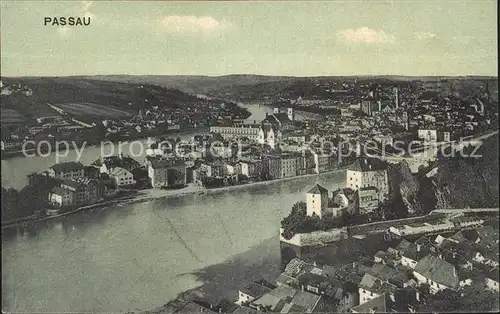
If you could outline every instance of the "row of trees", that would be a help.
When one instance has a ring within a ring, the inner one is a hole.
[[[488,290],[484,282],[485,281],[477,281],[469,286],[465,286],[461,292],[448,289],[440,291],[433,295],[426,293],[423,297],[423,302],[421,302],[417,308],[417,312],[433,313],[470,312],[468,313],[479,312],[497,312],[499,308],[498,294]]]
[[[30,181],[28,185],[19,191],[12,188],[6,189],[2,186],[1,199],[1,216],[2,220],[16,219],[31,216],[44,209],[48,206],[48,196],[50,189],[60,184],[59,180],[52,178],[48,178],[41,175],[35,175],[30,177]]]
[[[417,175],[412,175],[408,166],[405,162],[395,165],[389,165],[388,173],[390,186],[390,192],[387,200],[383,202],[377,212],[378,217],[385,220],[403,218],[416,215],[424,215],[437,208],[451,207],[456,208],[486,208],[499,206],[499,196],[498,175],[499,171],[498,160],[498,134],[484,141],[482,146],[477,149],[472,146],[466,147],[461,151],[450,156],[449,151],[439,154],[436,162],[429,167],[422,168]],[[434,167],[439,168],[435,177],[427,177],[426,173]]]

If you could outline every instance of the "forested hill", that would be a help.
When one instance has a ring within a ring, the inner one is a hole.
[[[438,161],[438,172],[435,179],[436,185],[441,193],[443,193],[445,204],[438,204],[439,207],[449,205],[454,208],[475,207],[499,207],[499,144],[498,146],[499,136],[497,134],[485,140],[482,145],[474,154],[482,157],[463,157],[458,153],[453,157],[440,157]],[[465,148],[463,155],[471,155],[475,149],[474,147]]]
[[[71,77],[8,78],[2,77],[3,86],[12,86],[12,89],[25,88],[32,91],[32,95],[15,92],[9,95],[1,95],[2,123],[7,122],[10,115],[19,119],[19,123],[28,121],[38,116],[53,115],[54,111],[46,104],[66,104],[70,103],[89,104],[88,112],[101,108],[106,111],[120,113],[120,115],[137,114],[137,110],[146,106],[157,105],[161,107],[177,107],[200,101],[197,97],[177,90],[154,85],[143,85],[120,82],[110,82]],[[85,108],[81,111],[85,114]]]

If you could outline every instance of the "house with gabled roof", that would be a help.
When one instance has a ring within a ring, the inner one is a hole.
[[[432,293],[442,290],[449,289],[458,290],[460,286],[460,280],[457,273],[457,269],[451,263],[432,255],[427,255],[418,262],[413,271],[414,276],[419,284],[429,284]]]
[[[423,257],[431,253],[431,251],[425,246],[419,245],[412,243],[405,239],[404,239],[396,246],[395,250],[399,253],[398,254],[401,258],[401,265],[414,269],[419,260]]]
[[[392,292],[398,289],[395,285],[382,280],[374,276],[369,273],[365,273],[359,285],[359,304],[363,304],[388,292]]]
[[[238,294],[238,300],[235,302],[239,305],[243,305],[242,304],[251,302],[256,299],[260,298],[262,296],[266,293],[271,291],[272,289],[269,288],[260,284],[253,282],[252,282],[239,289]]]

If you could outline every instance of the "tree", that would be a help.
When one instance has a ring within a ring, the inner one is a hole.
[[[417,309],[418,312],[475,312],[498,311],[499,307],[498,302],[498,294],[486,289],[484,281],[476,281],[470,286],[465,286],[461,292],[448,289],[440,291],[433,295],[428,296],[425,303],[419,305]]]

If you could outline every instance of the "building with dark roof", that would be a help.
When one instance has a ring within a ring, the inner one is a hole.
[[[187,180],[187,174],[185,161],[179,158],[173,158],[163,159],[155,158],[147,161],[146,164],[148,171],[148,176],[151,181],[151,185],[155,188],[167,187],[172,186],[181,186],[186,184]]]
[[[429,284],[432,291],[436,292],[440,290],[451,289],[457,290],[460,286],[460,281],[455,267],[451,263],[432,255],[427,255],[418,262],[414,269],[413,273],[416,280],[421,284]]]
[[[113,168],[122,168],[130,172],[134,169],[139,167],[142,165],[132,157],[121,154],[118,155],[105,157],[97,161],[93,164],[100,166],[101,173],[110,173]]]
[[[260,298],[262,296],[266,293],[270,292],[272,289],[269,288],[254,282],[252,282],[239,289],[237,304],[239,304],[239,305],[251,302],[256,299]]]
[[[284,132],[289,131],[294,129],[294,115],[293,108],[288,108],[289,112],[285,113],[286,112],[282,112],[276,107],[273,114],[266,114],[265,120],[264,118],[261,123],[264,125],[271,125],[277,130]]]
[[[68,179],[72,180],[73,179],[83,178],[84,176],[85,168],[83,164],[79,162],[65,162],[63,163],[59,163],[52,166],[47,172],[50,177],[58,178],[63,180]]]
[[[346,187],[350,188],[354,190],[358,190],[361,188],[375,188],[379,202],[383,200],[388,192],[389,186],[388,182],[387,163],[375,158],[363,158],[357,160],[354,164],[349,167],[346,172]]]
[[[418,245],[410,242],[404,239],[396,246],[395,250],[399,253],[398,254],[401,258],[401,265],[414,269],[416,265],[420,259],[432,252],[427,246]]]
[[[388,292],[392,292],[397,290],[396,286],[380,279],[366,272],[359,284],[359,304],[363,304]]]

